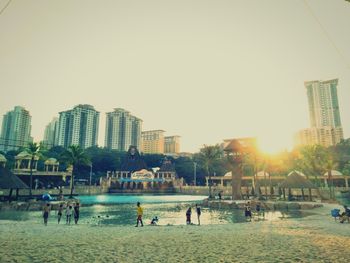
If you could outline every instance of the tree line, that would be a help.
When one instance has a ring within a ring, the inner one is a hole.
[[[307,176],[313,176],[317,177],[324,174],[330,170],[337,170],[346,175],[350,175],[350,139],[345,139],[335,146],[326,148],[320,145],[313,145],[296,148],[291,151],[287,151],[272,155],[264,154],[256,150],[250,152],[244,153],[239,161],[240,168],[243,176],[253,176],[258,171],[264,170],[272,176],[277,175],[287,175],[290,171],[295,170],[301,171]],[[44,162],[49,158],[56,158],[60,163],[59,170],[65,170],[69,165],[73,165],[75,177],[81,179],[89,179],[91,170],[93,183],[98,180],[100,176],[105,176],[107,171],[113,171],[120,170],[123,163],[126,157],[126,152],[106,149],[101,147],[91,147],[84,150],[80,148],[74,148],[76,154],[81,156],[77,159],[72,154],[72,147],[66,149],[60,146],[56,146],[50,149],[46,149],[38,144],[33,143],[25,150],[36,155],[34,147],[39,147],[38,154],[40,157],[38,163],[38,170],[44,170]],[[222,148],[218,145],[209,146],[204,145],[199,152],[194,153],[192,157],[180,157],[176,158],[159,154],[141,154],[149,168],[156,167],[160,167],[164,158],[170,159],[174,164],[178,177],[182,177],[187,184],[192,185],[194,181],[195,170],[194,167],[196,162],[196,179],[197,185],[205,185],[205,176],[221,176],[230,171],[237,161],[229,158],[229,154],[224,152]],[[25,149],[15,150],[2,153],[7,159],[7,168],[12,169],[15,163],[15,156]]]

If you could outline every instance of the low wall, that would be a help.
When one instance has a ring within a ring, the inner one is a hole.
[[[195,195],[205,195],[209,196],[209,190],[207,186],[183,186],[181,187],[175,187],[175,192],[177,193]],[[228,199],[224,197],[232,197],[232,187],[224,187],[212,186],[212,192],[213,196],[217,196],[220,191],[224,199]],[[322,198],[320,199],[326,200],[330,199],[330,195],[329,188],[319,188],[317,189],[312,189],[312,196]],[[248,187],[242,187],[241,190],[244,198],[246,196],[247,190],[250,196],[252,191],[251,187],[247,188]],[[292,189],[292,195],[297,196],[303,195],[300,189]],[[342,191],[347,189],[342,187],[334,187],[335,194],[339,194],[341,190]],[[274,187],[273,195],[278,198],[278,188]],[[305,198],[308,198],[309,193],[308,189],[304,189]],[[261,195],[264,196],[265,194],[265,187],[261,187]],[[270,196],[270,189],[269,186],[266,190],[268,196]],[[288,190],[286,190],[286,196],[288,196]]]
[[[175,189],[158,189],[160,190],[152,189],[115,189],[111,189],[107,192],[110,193],[115,193],[126,194],[124,193],[131,194],[143,194],[147,193],[164,194],[171,194],[176,193]]]
[[[250,200],[251,207],[254,209],[258,201],[262,208],[266,211],[272,211],[276,210],[278,211],[283,210],[281,211],[298,210],[308,210],[316,208],[323,207],[323,204],[315,202],[298,202],[276,201],[260,201]],[[245,203],[244,201],[236,201],[220,200],[222,201],[215,200],[211,201],[205,200],[203,203],[204,206],[216,209],[244,209]]]
[[[108,193],[108,188],[103,188],[99,186],[75,186],[73,194],[82,195],[86,195],[93,194],[91,195]],[[40,196],[46,193],[48,193],[53,196],[59,195],[59,189],[39,189],[35,190],[32,190],[32,195],[35,196]],[[9,194],[9,189],[0,189],[0,196],[8,196]],[[19,196],[28,196],[29,194],[29,190],[23,189],[25,190],[19,190]],[[68,188],[64,188],[63,190],[62,188],[63,195],[69,195],[70,193],[70,189]],[[12,196],[15,196],[15,189],[12,194]]]

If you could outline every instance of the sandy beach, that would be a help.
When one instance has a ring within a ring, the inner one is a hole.
[[[350,223],[341,224],[329,216],[330,208],[335,205],[325,205],[325,207],[314,209],[314,215],[296,219],[288,219],[276,221],[263,221],[217,225],[189,226],[148,226],[136,228],[132,225],[128,226],[92,226],[87,224],[66,226],[65,224],[57,225],[53,221],[46,227],[39,222],[25,221],[0,221],[0,262],[100,262],[348,262],[350,255]]]

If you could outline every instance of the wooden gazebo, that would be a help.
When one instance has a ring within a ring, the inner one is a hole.
[[[290,196],[291,192],[291,189],[301,189],[302,196],[303,200],[305,200],[305,196],[304,189],[308,189],[309,191],[309,200],[312,201],[312,194],[311,189],[315,189],[316,188],[305,176],[300,173],[296,171],[292,171],[282,183],[280,183],[279,188],[283,189],[282,190],[284,199],[286,199],[286,197],[285,190],[288,189],[288,193]]]
[[[9,195],[8,197],[10,201],[14,188],[16,191],[16,201],[17,199],[19,194],[19,190],[22,189],[29,189],[29,187],[15,175],[10,171],[6,168],[0,166],[0,189],[9,189]]]

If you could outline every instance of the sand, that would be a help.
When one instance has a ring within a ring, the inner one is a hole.
[[[125,226],[56,225],[53,221],[46,227],[38,222],[28,221],[0,221],[0,262],[81,262],[85,263],[92,262],[349,262],[350,256],[350,223],[340,224],[329,216],[330,205],[314,210],[315,214],[304,218],[275,221],[263,221],[220,225],[188,226],[147,226],[143,227]]]

